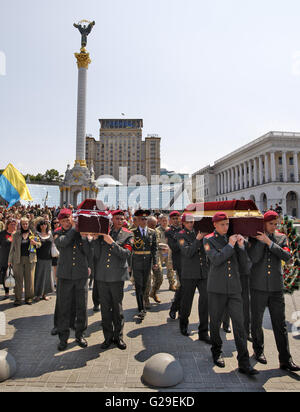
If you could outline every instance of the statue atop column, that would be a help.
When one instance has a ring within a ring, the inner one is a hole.
[[[95,24],[95,21],[91,22],[90,22],[86,20],[83,20],[76,24],[74,22],[73,26],[78,29],[81,34],[81,48],[85,48],[87,44],[87,37],[90,33],[92,29]],[[84,25],[81,23],[85,23]]]

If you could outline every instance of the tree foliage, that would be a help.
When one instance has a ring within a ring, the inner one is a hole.
[[[280,230],[287,235],[292,256],[292,261],[285,264],[283,269],[284,273],[284,292],[292,295],[294,291],[300,289],[300,237],[298,234],[296,229],[293,224],[293,221],[288,218],[288,216],[285,216],[281,226]]]
[[[33,183],[36,182],[61,182],[63,179],[63,175],[60,175],[58,171],[54,169],[49,169],[51,170],[47,170],[44,174],[38,173],[37,175],[33,175],[29,174],[24,175],[25,180],[28,181],[28,180]]]
[[[26,181],[29,181],[33,183],[36,182],[61,182],[63,179],[63,175],[60,175],[58,171],[55,169],[49,169],[51,170],[46,170],[45,174],[39,173],[35,175],[31,174],[27,174],[23,175]],[[0,175],[3,173],[4,169],[0,169]]]

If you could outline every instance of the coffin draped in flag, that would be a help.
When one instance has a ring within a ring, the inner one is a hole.
[[[239,234],[246,236],[255,237],[258,232],[264,232],[264,220],[262,214],[252,200],[234,200],[230,201],[210,202],[195,203],[191,204],[186,208],[185,212],[194,216],[195,220],[194,226],[196,231],[200,231],[206,233],[210,233],[214,231],[214,227],[212,222],[212,218],[216,212],[222,211],[226,213],[230,222],[228,234]]]
[[[110,214],[104,210],[100,210],[101,206],[95,199],[86,199],[79,205],[75,214],[74,217],[76,224],[76,230],[83,234],[108,234],[110,225]]]
[[[31,201],[33,200],[27,187],[26,182],[22,174],[10,163],[5,169],[3,173],[0,177],[0,196],[8,202],[8,207],[12,206],[21,199],[27,201]]]

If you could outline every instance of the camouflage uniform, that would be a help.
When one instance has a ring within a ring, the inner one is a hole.
[[[158,260],[157,265],[158,263],[159,268],[155,270],[151,269],[151,274],[149,277],[144,295],[144,298],[146,306],[149,306],[150,304],[149,300],[149,296],[153,298],[157,303],[161,303],[160,302],[156,296],[155,298],[157,292],[160,288],[163,282],[163,277],[162,266],[160,261],[159,254],[158,255]],[[152,289],[151,286],[151,278],[152,280]]]
[[[159,256],[161,264],[161,265],[165,265],[167,268],[167,276],[169,283],[170,288],[172,288],[175,284],[175,276],[173,268],[172,255],[170,248],[165,249],[161,248],[160,249],[160,244],[168,244],[167,241],[165,234],[165,231],[161,226],[156,229],[157,235],[157,239],[159,251]]]

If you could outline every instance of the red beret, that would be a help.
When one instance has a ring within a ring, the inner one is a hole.
[[[169,215],[170,218],[174,216],[180,216],[180,212],[176,211],[172,211]]]
[[[64,208],[66,209],[61,209],[61,210],[58,216],[58,220],[63,220],[61,219],[67,218],[72,215],[72,211],[70,209]]]
[[[111,211],[111,213],[112,216],[119,215],[123,215],[124,217],[125,213],[122,211],[124,210],[115,210]]]
[[[212,219],[212,222],[219,222],[225,220],[229,219],[228,218],[227,214],[224,212],[219,212],[215,213],[215,214]]]
[[[264,221],[267,222],[274,220],[275,220],[280,216],[275,212],[276,211],[270,210],[264,214]]]
[[[194,217],[193,215],[188,213],[184,213],[182,216],[182,221],[183,223],[188,222],[192,222],[194,221]]]

